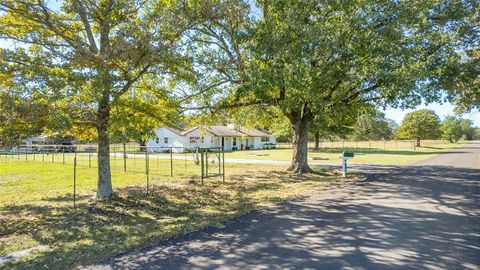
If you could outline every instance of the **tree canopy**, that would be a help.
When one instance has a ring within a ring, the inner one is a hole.
[[[434,111],[426,109],[422,109],[407,114],[403,120],[400,126],[397,131],[396,137],[400,139],[413,139],[417,141],[417,146],[421,146],[420,141],[424,139],[435,139],[439,138],[440,134],[439,128],[440,124],[440,118],[436,115]]]
[[[352,139],[356,140],[388,140],[393,138],[394,132],[391,121],[385,117],[385,114],[377,110],[368,111],[360,115],[357,119],[355,124],[353,127]]]
[[[307,136],[309,127],[316,117],[324,118],[327,114],[340,114],[343,110],[366,104],[412,107],[424,101],[432,101],[441,97],[444,70],[461,62],[460,51],[471,46],[471,37],[475,35],[471,19],[475,11],[475,3],[471,1],[460,1],[443,3],[436,1],[415,1],[411,2],[385,1],[343,1],[339,2],[280,0],[276,1],[257,1],[262,16],[252,16],[247,4],[240,4],[232,10],[231,19],[201,25],[196,37],[199,44],[204,44],[200,56],[209,61],[203,63],[203,69],[208,71],[210,81],[222,84],[223,88],[215,88],[207,105],[211,105],[213,99],[221,107],[248,105],[273,106],[278,108],[289,121],[292,128],[294,148],[290,171],[301,173],[310,171],[307,161]]]
[[[126,113],[125,105],[134,110],[132,117],[137,117],[139,111],[154,109],[147,99],[134,98],[137,85],[147,75],[156,78],[155,81],[167,86],[173,84],[169,82],[179,77],[183,79],[189,77],[191,61],[183,55],[181,51],[184,33],[200,21],[216,16],[220,10],[214,8],[214,1],[151,1],[147,0],[131,1],[96,1],[66,0],[61,2],[58,7],[49,2],[43,0],[9,1],[0,1],[0,37],[18,45],[0,51],[0,67],[3,79],[0,83],[3,91],[19,90],[23,97],[30,97],[36,94],[49,97],[49,111],[56,117],[61,117],[65,121],[64,125],[78,130],[95,129],[98,143],[98,198],[109,198],[113,195],[109,159],[109,133],[112,124],[111,117],[116,113]],[[131,115],[127,113],[121,116],[126,118]],[[115,125],[120,125],[120,121],[116,121]]]
[[[446,140],[447,140],[452,143],[457,141],[461,139],[461,138],[464,134],[464,131],[462,125],[462,120],[454,116],[449,116],[444,119],[440,125],[440,127],[441,137]]]

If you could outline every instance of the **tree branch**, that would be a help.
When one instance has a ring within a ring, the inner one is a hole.
[[[82,4],[82,3],[77,0],[74,0],[74,5],[80,17],[85,29],[89,43],[90,50],[94,53],[98,53],[98,49],[92,32],[91,27],[89,22],[84,8]]]

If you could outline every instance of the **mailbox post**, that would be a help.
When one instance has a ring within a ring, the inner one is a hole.
[[[354,157],[354,153],[352,152],[343,151],[342,154],[342,156],[340,157],[342,160],[342,176],[345,177],[347,176],[347,160],[348,160]]]

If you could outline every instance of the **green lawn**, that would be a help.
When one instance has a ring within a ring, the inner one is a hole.
[[[205,227],[220,224],[227,219],[241,215],[259,207],[264,207],[274,202],[306,194],[323,186],[328,181],[335,180],[336,176],[322,172],[300,176],[287,175],[284,167],[262,166],[261,170],[256,166],[236,164],[227,164],[227,175],[225,184],[220,178],[208,178],[203,186],[199,184],[199,167],[188,163],[185,170],[185,161],[174,160],[174,177],[169,176],[169,162],[159,160],[158,173],[150,175],[150,190],[146,191],[146,174],[142,173],[140,163],[135,164],[138,172],[123,172],[120,161],[115,161],[113,173],[113,183],[117,197],[111,200],[99,203],[94,200],[96,181],[96,168],[89,168],[88,163],[82,161],[77,168],[77,184],[78,202],[76,210],[72,208],[73,175],[73,167],[66,155],[66,164],[46,162],[40,162],[37,155],[35,162],[9,158],[0,158],[0,257],[16,251],[37,248],[35,252],[22,259],[0,265],[3,269],[63,269],[91,263],[127,250],[142,247]],[[157,167],[152,162],[149,167]]]
[[[463,143],[439,143],[431,146],[421,147],[415,150],[409,149],[386,149],[352,148],[344,148],[348,151],[352,151],[357,155],[348,162],[354,164],[366,164],[389,165],[403,165],[426,159],[434,156],[442,152],[461,146]],[[257,160],[267,160],[290,161],[292,157],[292,149],[271,149],[267,150],[261,150],[239,151],[232,152],[224,154],[226,158],[252,159]],[[326,160],[309,160],[310,163],[331,164],[340,164],[340,158],[341,152],[345,149],[339,148],[327,148],[320,151],[309,150],[308,154],[309,158],[318,157],[326,158]]]

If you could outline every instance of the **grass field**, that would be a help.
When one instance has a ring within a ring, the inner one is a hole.
[[[285,167],[263,166],[262,167],[238,164],[228,164],[226,170],[228,174],[224,184],[220,178],[207,178],[204,186],[200,185],[198,177],[180,177],[180,169],[183,161],[174,160],[178,176],[151,175],[149,191],[147,193],[145,174],[136,172],[122,172],[122,170],[113,170],[113,183],[117,196],[112,200],[100,202],[94,200],[96,181],[96,168],[90,168],[85,164],[77,167],[77,181],[78,202],[76,210],[72,206],[72,193],[73,189],[72,164],[68,164],[0,158],[0,258],[13,252],[30,249],[32,253],[23,258],[0,265],[3,269],[64,269],[87,264],[127,250],[146,246],[208,226],[216,226],[229,219],[275,202],[306,194],[325,185],[326,182],[337,179],[337,176],[322,172],[300,176],[290,175],[284,172]],[[187,166],[187,170],[198,170],[198,167]]]
[[[325,160],[310,160],[309,163],[332,164],[340,164],[340,156],[343,150],[355,152],[355,157],[348,162],[351,164],[366,164],[389,165],[403,165],[426,159],[445,151],[461,146],[463,143],[444,143],[438,142],[438,143],[420,147],[415,150],[409,148],[403,149],[391,149],[369,148],[324,148],[320,151],[309,150],[308,154],[309,158],[318,157],[325,158]],[[292,149],[270,149],[268,150],[262,150],[240,151],[226,153],[224,157],[231,158],[262,160],[270,160],[289,161],[292,157]]]

